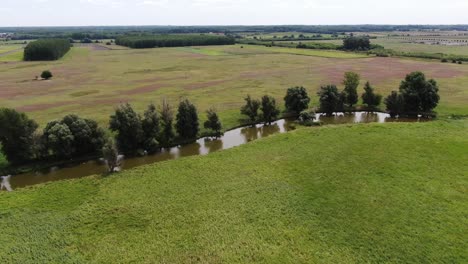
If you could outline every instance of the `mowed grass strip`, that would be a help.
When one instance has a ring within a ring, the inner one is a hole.
[[[468,224],[467,220],[468,154],[467,119],[455,121],[439,121],[424,123],[346,125],[302,129],[256,141],[240,147],[202,157],[193,157],[145,166],[103,178],[99,176],[42,185],[9,193],[0,193],[0,245],[0,263],[131,263],[189,263],[193,262],[212,263],[364,263],[400,262],[405,263],[462,263],[467,261]]]

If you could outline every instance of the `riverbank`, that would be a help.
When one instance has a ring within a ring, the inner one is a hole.
[[[125,262],[156,262],[179,263],[195,261],[208,263],[335,262],[355,263],[366,262],[463,262],[468,256],[465,250],[468,230],[465,219],[468,201],[466,194],[467,176],[468,122],[464,119],[416,123],[367,124],[326,126],[315,128],[301,128],[289,133],[265,138],[240,147],[206,156],[198,156],[144,166],[106,177],[95,176],[40,185],[8,193],[0,192],[1,234],[0,261],[4,263],[53,262],[67,263],[86,262],[108,263]]]

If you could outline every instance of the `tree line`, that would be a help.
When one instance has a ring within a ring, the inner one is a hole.
[[[232,38],[227,36],[213,35],[197,35],[193,34],[179,35],[170,34],[172,35],[157,35],[135,36],[126,36],[117,38],[115,44],[137,49],[142,48],[169,47],[196,46],[221,45],[231,45],[235,43],[235,40]]]
[[[71,45],[69,41],[65,39],[41,39],[36,41],[31,42],[25,47],[24,52],[24,60],[27,61],[52,60],[57,60],[64,56],[70,49]]]
[[[130,104],[120,104],[110,118],[109,129],[115,137],[111,138],[107,136],[105,130],[99,127],[97,122],[71,114],[48,123],[42,132],[37,132],[38,124],[24,113],[20,113],[13,109],[0,108],[0,141],[3,151],[11,165],[19,165],[34,161],[64,161],[81,157],[105,155],[111,170],[116,166],[119,154],[132,155],[142,155],[156,152],[162,148],[195,141],[200,134],[200,125],[199,116],[196,106],[187,99],[180,100],[175,117],[173,107],[164,99],[160,107],[150,104],[142,114],[137,113]],[[398,91],[394,91],[383,100],[387,111],[392,117],[406,115],[430,115],[439,102],[438,85],[434,79],[427,80],[422,72],[412,72],[401,83]],[[334,84],[322,86],[317,94],[319,101],[318,111],[330,115],[339,112],[354,111],[359,99],[357,90],[360,84],[360,76],[353,72],[346,72],[342,83],[344,87],[341,92]],[[244,98],[245,103],[240,109],[240,113],[247,117],[247,124],[255,124],[260,121],[268,125],[280,117],[281,112],[274,97],[266,95],[257,100],[248,95]],[[299,116],[300,120],[310,120],[315,117],[308,110],[311,99],[304,87],[290,87],[286,92],[284,99],[285,112],[295,116]],[[377,111],[383,97],[377,93],[370,83],[366,81],[363,92],[360,97],[367,111]],[[206,113],[206,120],[202,125],[208,132],[204,136],[221,137],[223,126],[215,109],[209,109]]]

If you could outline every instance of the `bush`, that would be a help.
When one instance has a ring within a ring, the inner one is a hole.
[[[52,73],[48,70],[46,70],[42,72],[41,77],[42,78],[47,80],[53,77]]]
[[[207,121],[205,121],[204,126],[205,129],[209,129],[213,131],[215,137],[220,137],[222,134],[221,129],[222,131],[222,125],[219,119],[219,117],[215,110],[213,109],[209,109],[207,112]]]
[[[141,48],[170,47],[193,46],[223,45],[230,45],[235,44],[234,38],[229,37],[225,36],[207,35],[199,35],[186,34],[182,35],[165,35],[143,36],[129,36],[121,37],[116,39],[116,44],[129,47],[138,49]]]
[[[367,106],[370,110],[374,110],[375,109],[381,104],[382,96],[378,94],[375,94],[374,91],[373,87],[371,86],[369,82],[366,82],[364,89],[365,91],[362,95],[361,97],[363,101],[363,103],[367,105]]]
[[[122,151],[123,153],[134,154],[140,153],[142,149],[143,139],[144,139],[141,118],[133,109],[129,103],[120,105],[116,110],[115,114],[110,117],[110,125],[109,127],[111,131],[117,132],[117,137],[116,135],[118,149]]]
[[[284,97],[286,110],[293,113],[299,113],[305,109],[307,109],[310,102],[310,98],[305,88],[303,87],[294,87],[288,89],[287,92],[286,96]]]
[[[391,117],[395,117],[403,112],[404,101],[402,96],[395,91],[392,91],[390,95],[386,98],[385,99],[385,103],[387,112],[389,113]]]
[[[71,45],[68,39],[42,39],[36,41],[30,42],[26,47],[24,51],[24,60],[27,61],[52,60],[57,60],[65,55],[70,49]]]
[[[446,63],[449,61],[445,58],[444,58],[442,59],[441,60],[442,63]]]

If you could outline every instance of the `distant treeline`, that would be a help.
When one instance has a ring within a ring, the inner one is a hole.
[[[290,32],[318,33],[325,34],[337,34],[345,32],[381,32],[400,31],[404,32],[409,31],[448,31],[453,30],[464,31],[468,31],[468,25],[277,25],[275,26],[105,26],[83,27],[14,27],[0,28],[0,32],[7,32],[16,34],[12,39],[62,38],[72,38],[81,39],[85,38],[98,39],[112,39],[122,35],[135,34],[163,34],[186,33],[207,33],[214,32],[230,34],[235,34],[244,32],[257,33]]]
[[[235,43],[235,41],[232,37],[213,35],[196,35],[189,34],[185,35],[165,35],[143,36],[130,36],[118,38],[116,40],[116,44],[133,48],[144,48],[167,47],[197,46],[218,45],[230,45]]]
[[[65,39],[42,39],[36,41],[30,42],[26,47],[24,51],[24,60],[27,61],[50,60],[57,60],[66,54],[70,49],[71,45],[69,41]]]

